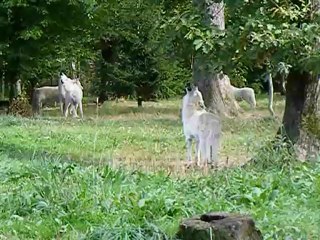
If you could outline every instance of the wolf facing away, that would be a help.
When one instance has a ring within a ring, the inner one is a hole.
[[[195,140],[196,145],[196,149],[197,165],[200,166],[201,159],[205,164],[212,163],[217,160],[220,139],[221,133],[221,123],[219,118],[213,114],[206,111],[202,95],[196,86],[191,87],[186,89],[187,93],[183,98],[182,107],[182,115],[183,129],[186,141],[187,153],[187,159],[189,163],[192,163],[192,140]]]
[[[73,116],[77,118],[77,109],[79,105],[79,107],[81,118],[83,118],[82,100],[83,96],[82,86],[79,79],[72,79],[68,78],[65,74],[61,73],[59,83],[59,88],[62,104],[60,104],[60,107],[63,112],[63,114],[66,118],[68,115],[68,110],[71,105],[71,108],[70,113],[73,112]],[[64,107],[63,105],[64,102]]]

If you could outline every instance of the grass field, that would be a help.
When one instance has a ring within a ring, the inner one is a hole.
[[[205,171],[194,168],[188,169],[184,168],[185,148],[181,122],[179,114],[180,101],[174,100],[155,103],[145,103],[143,108],[139,109],[134,102],[116,103],[112,102],[106,103],[97,111],[94,106],[88,106],[85,110],[85,120],[71,119],[65,120],[60,117],[57,109],[46,110],[43,117],[36,119],[30,119],[7,116],[0,116],[0,239],[158,239],[173,238],[181,219],[192,215],[210,211],[224,211],[241,212],[253,216],[266,239],[320,239],[320,197],[320,165],[316,163],[300,163],[295,161],[285,149],[272,150],[269,141],[273,139],[280,124],[284,103],[279,96],[275,100],[276,119],[270,118],[267,109],[266,97],[260,97],[257,110],[250,110],[242,103],[244,110],[239,119],[227,119],[223,121],[223,135],[219,162],[220,170]],[[254,156],[259,162],[244,168],[237,167]]]

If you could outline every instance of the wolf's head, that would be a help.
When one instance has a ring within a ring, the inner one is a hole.
[[[196,85],[193,85],[191,88],[190,86],[186,88],[188,100],[189,104],[193,105],[197,107],[199,106],[204,109],[205,109],[205,105],[203,100],[202,93],[201,93]]]

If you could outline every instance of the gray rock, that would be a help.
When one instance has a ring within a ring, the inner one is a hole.
[[[221,212],[213,212],[186,219],[184,219],[180,225],[179,230],[177,234],[177,238],[183,240],[262,240],[263,238],[261,233],[255,226],[253,219],[248,216],[237,214],[232,214]]]

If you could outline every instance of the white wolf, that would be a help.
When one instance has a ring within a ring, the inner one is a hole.
[[[64,114],[66,93],[65,89],[62,85],[60,78],[59,77],[58,86],[47,86],[36,88],[33,90],[32,99],[32,105],[33,113],[36,114],[40,114],[40,112],[43,106],[43,104],[53,104],[57,102],[61,103],[60,104],[60,108],[62,116]],[[80,79],[71,79],[67,78],[64,74],[63,80],[70,81],[76,84],[78,84],[82,90],[82,86],[79,80]],[[70,110],[70,114],[73,114],[73,105]]]
[[[186,139],[187,151],[187,158],[189,163],[193,162],[192,161],[192,140],[195,139],[196,145],[197,164],[199,167],[201,159],[207,164],[217,160],[220,139],[221,133],[221,123],[219,118],[213,114],[208,112],[203,108],[205,108],[203,98],[201,93],[195,85],[191,88],[186,88],[187,94],[183,97],[182,110],[182,117],[184,134]]]
[[[59,96],[60,110],[62,115],[64,116],[65,108],[65,103],[66,91],[61,80],[66,81],[72,82],[78,84],[81,89],[83,89],[83,88],[78,78],[76,79],[71,79],[67,77],[64,73],[60,73],[60,77],[58,81],[58,88]],[[70,114],[74,114],[73,111],[74,110],[73,105],[71,105]]]
[[[240,88],[235,87],[231,85],[231,90],[234,96],[237,101],[241,101],[243,100],[247,102],[251,107],[252,109],[256,107],[256,103],[254,90],[253,89],[248,87]]]
[[[77,109],[79,105],[79,107],[81,118],[83,118],[82,100],[83,96],[82,86],[79,79],[72,79],[68,78],[65,74],[61,73],[59,82],[60,102],[60,107],[62,112],[63,110],[63,114],[66,118],[68,115],[68,110],[71,105],[71,108],[70,113],[73,112],[73,116],[76,117],[77,115]],[[63,105],[64,102],[64,107]]]

